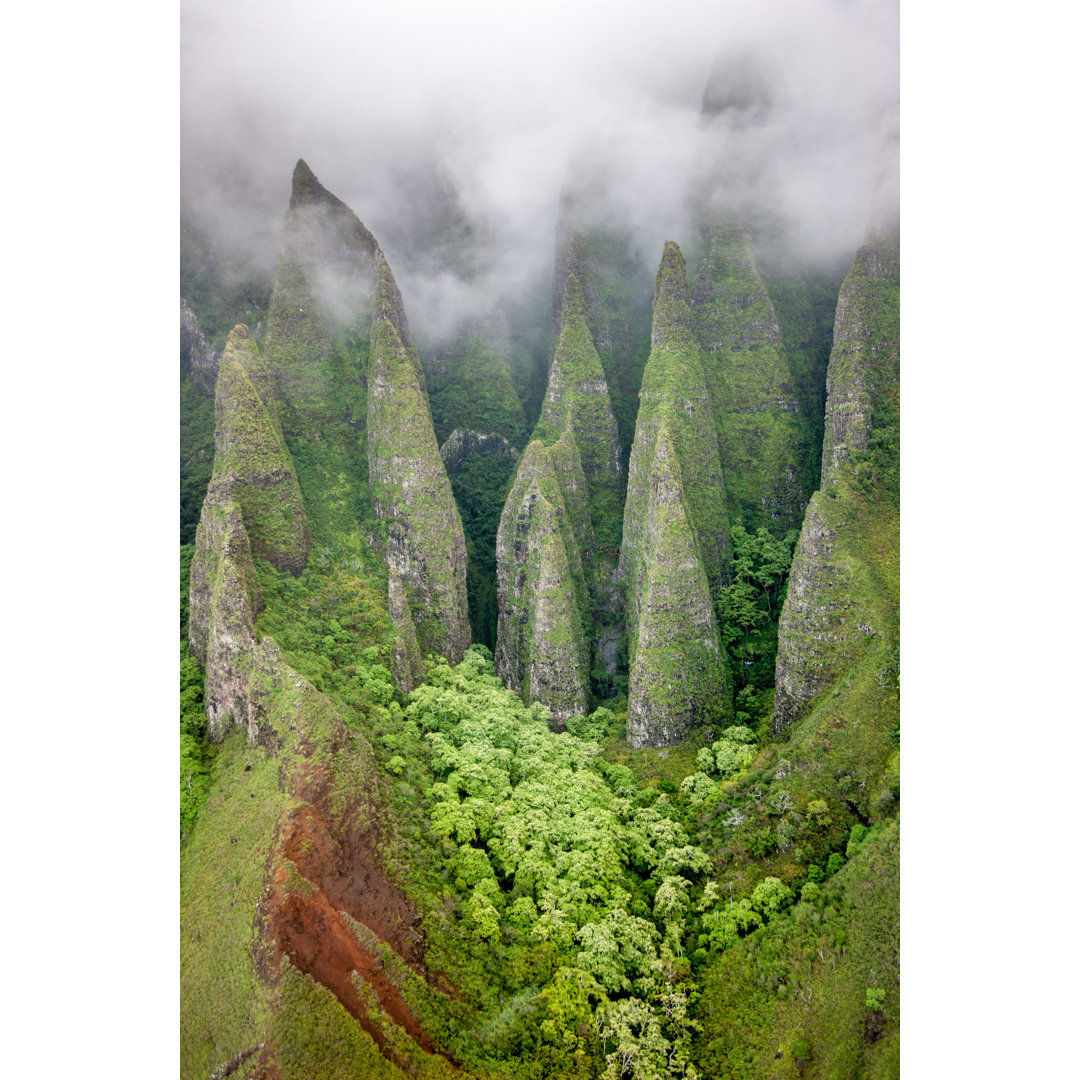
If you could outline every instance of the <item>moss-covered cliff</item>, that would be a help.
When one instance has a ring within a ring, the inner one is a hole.
[[[456,664],[470,643],[466,581],[466,554],[464,533],[432,427],[419,359],[409,336],[397,287],[381,253],[378,258],[378,280],[368,378],[368,461],[374,513],[382,525],[382,538],[388,564],[400,575],[421,653],[441,655]]]
[[[822,487],[810,501],[792,566],[786,601],[780,623],[773,727],[778,732],[785,730],[817,695],[878,655],[886,667],[898,641],[899,485],[899,239],[895,232],[876,235],[857,253],[840,293],[830,369]]]
[[[527,704],[537,700],[551,708],[553,720],[562,721],[586,711],[588,698],[588,651],[584,620],[589,589],[581,552],[588,549],[591,535],[583,474],[572,436],[567,432],[557,444],[548,449],[539,438],[530,443],[521,460],[500,521],[496,546],[499,613],[495,668],[510,688],[521,693]]]
[[[466,560],[462,528],[433,432],[423,374],[393,275],[373,236],[346,205],[326,190],[302,161],[296,165],[269,317],[265,352],[282,401],[282,425],[305,496],[313,533],[326,550],[368,558],[367,543],[373,539],[382,562],[396,570],[402,591],[389,606],[399,620],[408,609],[413,626],[399,625],[398,653],[408,655],[414,638],[419,651],[459,659],[469,642],[465,588]],[[413,664],[396,665],[403,678]]]
[[[706,253],[696,275],[691,297],[695,329],[702,346],[706,377],[715,417],[730,521],[752,532],[763,525],[779,536],[800,525],[803,510],[817,479],[811,446],[814,433],[812,419],[802,416],[774,305],[756,264],[746,228],[731,222],[706,229]]]
[[[629,702],[627,737],[631,746],[667,747],[687,737],[698,722],[731,718],[731,684],[725,655],[720,645],[713,604],[692,523],[684,499],[684,485],[678,457],[666,418],[660,422],[650,463],[649,492],[641,554],[641,572],[631,624]]]
[[[657,277],[651,353],[643,377],[633,450],[630,459],[620,567],[633,619],[638,615],[642,578],[645,571],[644,545],[647,528],[653,457],[660,423],[665,420],[680,467],[684,500],[713,600],[728,577],[730,554],[730,538],[724,498],[724,478],[720,461],[713,412],[700,352],[692,327],[684,260],[676,243],[667,243]]]

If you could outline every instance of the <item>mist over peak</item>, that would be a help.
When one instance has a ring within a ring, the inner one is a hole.
[[[273,266],[294,165],[302,158],[323,185],[353,210],[387,253],[419,337],[438,338],[505,301],[550,290],[560,209],[572,208],[575,226],[623,228],[643,262],[654,269],[667,238],[689,245],[701,208],[724,208],[753,220],[765,219],[787,249],[810,261],[830,262],[854,250],[875,213],[897,201],[898,7],[896,0],[673,0],[665,5],[597,0],[504,6],[478,0],[447,5],[408,0],[391,9],[314,0],[301,10],[283,0],[235,0],[227,5],[187,0],[182,5],[182,195],[184,215],[225,247],[237,247],[261,270]]]

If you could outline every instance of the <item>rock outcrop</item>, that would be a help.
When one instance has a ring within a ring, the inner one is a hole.
[[[551,709],[552,720],[558,723],[587,711],[588,650],[583,620],[588,593],[581,551],[591,539],[583,471],[570,433],[549,449],[538,439],[530,443],[523,456],[501,518],[496,546],[499,614],[495,655],[496,669],[510,688],[521,694],[526,702],[540,701]]]
[[[799,415],[798,396],[786,356],[774,306],[754,260],[747,231],[740,224],[730,223],[706,229],[706,253],[695,279],[692,294],[693,323],[702,347],[707,382],[715,417],[730,522],[743,524],[751,533],[763,524],[778,534],[798,527],[816,478],[811,476],[812,423]]]
[[[787,595],[779,626],[773,729],[779,735],[805,713],[813,699],[848,673],[872,649],[898,642],[899,479],[898,475],[899,375],[899,237],[895,231],[875,235],[856,255],[840,293],[829,372],[822,487],[810,500],[790,573]]]
[[[567,275],[560,315],[560,325],[556,348],[549,372],[547,388],[535,436],[551,440],[568,431],[572,433],[580,452],[582,467],[591,487],[616,487],[623,472],[621,449],[604,371],[587,324],[584,292],[578,275],[572,271]]]
[[[195,315],[182,296],[180,302],[180,351],[181,371],[188,369],[193,383],[204,395],[214,397],[216,380],[221,357],[210,347],[202,333]]]
[[[432,427],[420,362],[408,331],[400,296],[386,260],[379,253],[377,261],[377,292],[372,328],[367,400],[368,468],[374,514],[383,524],[386,562],[400,577],[422,656],[432,652],[458,664],[470,642],[466,585],[466,555],[464,533]]]
[[[724,483],[711,404],[699,349],[692,328],[683,257],[676,244],[668,242],[657,278],[651,355],[644,371],[635,437],[630,459],[619,573],[625,583],[632,619],[637,619],[645,565],[644,548],[647,529],[652,463],[659,427],[665,419],[679,464],[685,502],[712,597],[726,582],[731,550],[724,500]]]
[[[828,370],[824,444],[822,459],[822,485],[823,489],[840,463],[849,460],[854,452],[868,450],[871,429],[899,428],[899,233],[880,235],[859,250],[840,291],[834,329],[834,343]]]
[[[683,258],[676,244],[668,242],[657,278],[652,349],[643,380],[634,444],[631,453],[619,570],[626,589],[630,660],[630,714],[634,745],[667,745],[684,737],[695,720],[708,714],[719,719],[731,713],[730,688],[725,656],[718,645],[714,604],[729,572],[730,546],[724,502],[724,484],[711,405],[699,349],[693,333]],[[688,654],[683,685],[675,686],[675,667],[680,648]]]
[[[215,459],[208,497],[212,495],[217,506],[230,499],[238,503],[253,553],[266,558],[278,568],[298,575],[304,568],[312,540],[293,463],[278,421],[276,394],[269,373],[246,327],[241,324],[230,333],[221,361],[215,404]]]
[[[724,717],[730,710],[731,685],[724,653],[720,643],[713,606],[692,523],[683,498],[684,486],[678,459],[666,420],[660,422],[650,463],[648,507],[642,547],[640,580],[631,631],[629,701],[627,737],[632,747],[665,747],[685,739],[699,720]]]
[[[333,543],[355,542],[357,523],[373,514],[383,527],[373,540],[397,585],[388,580],[387,602],[398,632],[400,656],[393,665],[407,687],[418,677],[413,648],[458,662],[469,644],[464,535],[434,435],[422,369],[409,330],[402,299],[385,258],[374,237],[344,203],[324,188],[302,160],[296,166],[268,321],[266,349],[270,370],[282,400],[282,428],[294,445],[302,482],[313,487],[309,510],[323,540]],[[403,625],[406,611],[413,625]]]

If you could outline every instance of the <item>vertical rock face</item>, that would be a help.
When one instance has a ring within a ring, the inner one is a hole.
[[[707,229],[707,254],[696,276],[692,296],[695,329],[704,350],[706,378],[715,415],[730,521],[742,523],[751,532],[763,524],[779,533],[798,527],[814,481],[810,475],[812,424],[800,417],[794,382],[783,347],[776,312],[754,260],[747,231],[736,223]]]
[[[899,233],[881,234],[858,251],[842,287],[837,306],[833,348],[828,369],[825,434],[822,462],[822,488],[840,463],[849,459],[854,451],[867,451],[871,430],[899,427]]]
[[[570,276],[577,278],[587,330],[603,372],[616,425],[623,469],[632,440],[642,371],[648,355],[652,284],[651,276],[634,251],[629,230],[574,227],[573,199],[564,200],[560,225],[553,299],[553,338],[558,343],[568,328],[568,352],[572,358],[581,354],[575,313],[568,321],[563,312],[567,299],[573,297]]]
[[[651,353],[645,369],[633,449],[631,453],[619,570],[626,589],[630,656],[630,717],[627,734],[634,745],[666,745],[685,737],[693,723],[707,712],[718,719],[731,713],[730,682],[717,632],[714,602],[729,573],[730,545],[724,502],[724,485],[712,408],[698,346],[692,328],[683,257],[676,244],[667,243],[657,278]]]
[[[203,335],[196,317],[182,296],[180,302],[180,342],[181,368],[187,365],[190,371],[192,383],[207,396],[214,396],[220,356],[210,348]]]
[[[196,550],[191,564],[190,589],[189,646],[205,671],[205,700],[209,735],[217,740],[223,737],[229,721],[247,727],[251,738],[253,721],[247,687],[255,647],[254,622],[262,604],[240,506],[230,496],[228,484],[210,485],[196,535]]]
[[[584,497],[584,477],[572,438],[567,432],[556,446],[547,449],[539,439],[530,443],[523,456],[500,521],[496,547],[499,615],[495,661],[499,675],[528,702],[539,701],[551,708],[553,721],[562,721],[587,710],[588,652],[582,617],[588,594],[580,547],[592,537]]]
[[[558,341],[549,374],[547,388],[536,435],[553,438],[565,431],[571,431],[580,451],[582,467],[591,486],[617,483],[623,471],[618,434],[603,368],[587,324],[584,294],[577,273],[571,272],[567,277],[561,309]]]
[[[221,503],[223,490],[239,505],[253,553],[266,558],[277,567],[297,575],[303,570],[312,541],[293,464],[278,421],[276,397],[269,373],[246,327],[240,324],[230,333],[220,365],[215,406],[215,465],[209,489]]]
[[[421,653],[436,653],[457,664],[470,642],[466,585],[466,557],[464,533],[432,427],[419,359],[412,344],[396,284],[380,252],[378,259],[376,301],[372,328],[367,403],[368,467],[374,513],[385,525],[386,558],[391,569],[399,575]]]
[[[400,640],[395,669],[405,687],[419,677],[415,654],[432,652],[457,663],[470,643],[465,583],[466,563],[464,536],[432,427],[424,376],[409,330],[402,300],[388,265],[374,237],[345,204],[324,188],[302,160],[296,166],[268,321],[266,349],[270,371],[282,399],[282,427],[301,467],[301,482],[311,485],[309,506],[323,542],[335,543],[356,535],[358,524],[371,512],[385,527],[380,541],[389,570],[388,603]]]
[[[322,186],[302,160],[294,170],[292,191],[282,239],[282,252],[275,275],[274,288],[268,320],[265,349],[274,377],[290,410],[308,418],[331,418],[338,412],[334,383],[343,373],[334,370],[336,336],[349,333],[366,335],[375,284],[377,242],[350,209]],[[357,358],[349,375],[356,380],[362,375],[362,362]],[[287,428],[303,429],[303,423],[295,419]]]
[[[853,668],[876,642],[898,642],[899,483],[898,478],[899,428],[899,236],[895,232],[876,235],[857,254],[841,290],[829,369],[822,488],[810,500],[790,574],[787,596],[779,624],[773,728],[779,734],[805,713],[811,701]]]
[[[660,424],[666,421],[675,453],[679,460],[684,502],[692,525],[712,597],[726,582],[730,557],[730,541],[724,502],[724,481],[719,457],[713,413],[700,354],[691,325],[683,257],[676,244],[667,243],[657,280],[651,354],[644,373],[635,437],[630,460],[619,571],[626,585],[631,617],[637,619],[645,563],[644,554],[653,459]]]
[[[669,746],[688,737],[696,721],[708,715],[711,708],[719,718],[725,701],[730,712],[730,683],[717,629],[712,602],[692,523],[683,499],[683,484],[678,457],[666,423],[660,423],[650,464],[648,508],[643,538],[640,582],[631,633],[628,740],[634,748]]]

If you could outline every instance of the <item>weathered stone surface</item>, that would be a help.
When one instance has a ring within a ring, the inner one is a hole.
[[[756,264],[745,227],[733,222],[706,229],[706,253],[695,279],[691,300],[695,328],[703,349],[704,368],[715,418],[730,521],[753,531],[763,524],[779,534],[797,527],[816,478],[812,477],[812,422],[799,416],[798,396],[782,342],[776,312]]]
[[[205,671],[205,700],[209,735],[216,740],[222,738],[229,722],[250,728],[249,700],[247,686],[254,647],[254,619],[263,606],[240,508],[229,496],[228,485],[212,486],[203,505],[190,575],[189,647]]]
[[[455,475],[460,469],[466,459],[477,454],[493,453],[511,460],[516,460],[520,453],[502,435],[459,429],[455,429],[440,448],[440,454],[448,475]]]
[[[691,522],[683,498],[683,483],[677,454],[666,423],[660,423],[650,464],[649,499],[643,541],[641,583],[631,632],[628,737],[631,746],[667,747],[688,737],[695,723],[703,718],[722,719],[731,714],[731,691],[725,656],[719,640],[712,601]]]
[[[245,326],[239,325],[230,333],[221,362],[215,404],[215,456],[210,488],[219,502],[226,498],[234,500],[240,507],[253,553],[266,558],[277,567],[297,575],[303,570],[312,541],[293,464],[278,421],[276,395],[267,368]]]
[[[558,342],[549,372],[547,388],[536,433],[537,437],[552,439],[568,430],[572,432],[581,455],[582,467],[590,485],[617,482],[623,471],[618,434],[603,368],[587,324],[585,299],[581,283],[576,273],[572,272],[567,277],[561,310]]]
[[[793,562],[779,627],[773,731],[781,734],[806,712],[814,698],[850,672],[875,642],[899,642],[899,499],[898,476],[899,370],[899,238],[895,232],[876,235],[857,254],[840,293],[829,372],[822,488],[810,500]]]
[[[210,348],[202,333],[195,315],[182,296],[180,302],[180,349],[181,367],[188,366],[192,381],[197,388],[209,397],[213,397],[221,356]]]
[[[312,514],[329,543],[355,536],[356,523],[372,514],[384,526],[377,542],[394,581],[387,582],[401,655],[396,666],[407,684],[416,670],[411,651],[414,637],[421,656],[430,652],[458,663],[469,643],[465,581],[466,563],[464,536],[432,427],[423,373],[394,277],[374,237],[345,204],[325,189],[301,160],[296,166],[268,323],[266,347],[271,373],[283,399],[282,424],[302,466],[301,481],[311,486]],[[406,610],[414,626],[402,623]]]
[[[377,242],[350,209],[321,185],[302,160],[294,171],[292,192],[282,237],[282,252],[276,272],[265,341],[266,356],[285,403],[301,417],[284,419],[287,431],[304,429],[304,420],[331,418],[339,409],[334,401],[335,351],[336,337],[349,331],[367,333],[375,285]],[[362,378],[362,361],[357,360],[351,378]]]
[[[496,545],[499,612],[495,656],[496,669],[509,687],[522,694],[526,702],[540,701],[550,707],[553,720],[560,722],[587,709],[588,650],[582,620],[588,594],[580,549],[590,538],[584,479],[571,434],[566,433],[556,446],[547,449],[539,439],[531,442],[524,453],[501,518]],[[571,506],[584,513],[584,522],[576,521]]]
[[[840,462],[849,459],[853,451],[867,450],[871,428],[899,424],[899,233],[881,233],[858,251],[839,294],[834,332],[834,343],[828,371],[825,434],[822,461],[822,483],[823,488]]]
[[[400,577],[422,655],[434,652],[457,664],[470,642],[466,588],[466,558],[464,533],[432,427],[419,359],[408,334],[399,293],[384,258],[378,254],[377,291],[372,329],[367,402],[368,467],[374,513],[385,526],[384,540],[387,563]]]
[[[644,548],[647,530],[653,458],[659,427],[665,422],[680,466],[683,497],[713,601],[727,579],[730,556],[730,541],[724,501],[724,480],[719,457],[713,414],[698,346],[693,332],[685,278],[685,262],[676,244],[667,243],[657,280],[654,310],[653,347],[644,375],[634,443],[631,453],[619,570],[627,592],[631,633],[635,633],[645,570]]]
[[[388,570],[388,612],[395,629],[395,639],[392,655],[392,673],[396,683],[404,693],[409,693],[423,680],[424,667],[415,629],[401,577],[392,564]]]

